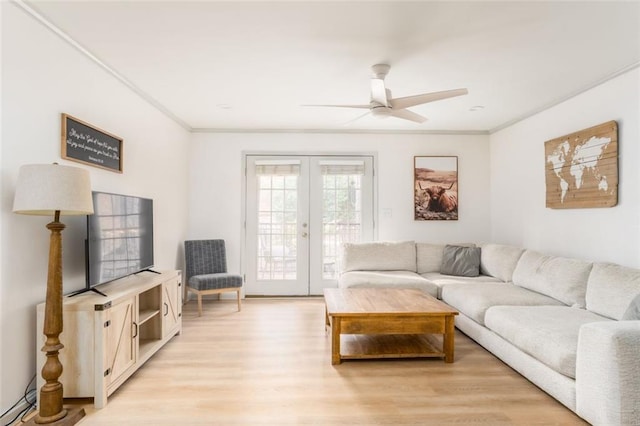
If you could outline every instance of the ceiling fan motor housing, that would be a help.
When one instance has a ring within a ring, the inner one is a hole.
[[[378,108],[376,107],[388,109],[392,108],[391,104],[385,105],[373,99],[371,99],[370,102],[370,108]],[[388,101],[392,99],[392,95],[390,90],[389,89],[385,89],[386,96],[386,100]]]
[[[372,70],[373,74],[372,78],[383,79],[385,78],[388,73],[390,69],[390,65],[386,64],[377,64],[372,66]]]

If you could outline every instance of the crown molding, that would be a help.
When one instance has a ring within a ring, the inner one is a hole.
[[[446,135],[487,135],[490,133],[485,130],[471,130],[467,131],[447,130],[397,130],[375,129],[283,129],[255,129],[251,128],[247,129],[241,128],[192,128],[191,133],[264,133],[317,134],[401,134]]]
[[[488,131],[490,135],[531,117],[535,115],[558,105],[568,100],[584,93],[613,79],[633,70],[640,67],[640,61],[638,61],[606,76],[582,88],[542,106],[493,128]]]
[[[68,34],[54,24],[25,0],[10,0],[13,4],[17,6],[71,46],[103,69],[152,106],[186,130],[191,132],[192,128],[175,114],[116,70],[74,39]]]

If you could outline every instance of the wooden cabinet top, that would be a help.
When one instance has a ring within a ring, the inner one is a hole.
[[[63,301],[64,309],[71,311],[91,311],[96,310],[96,306],[113,305],[161,284],[175,278],[181,279],[181,270],[170,270],[168,271],[162,271],[158,274],[146,271],[132,275],[97,286],[96,289],[107,295],[107,297],[92,292],[88,292],[72,296],[64,296]],[[44,306],[43,302],[37,307]]]

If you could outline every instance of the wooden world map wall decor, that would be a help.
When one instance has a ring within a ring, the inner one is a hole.
[[[546,207],[559,209],[576,208],[611,207],[617,205],[618,187],[618,147],[617,124],[614,120],[593,127],[547,141],[545,143],[546,191]]]

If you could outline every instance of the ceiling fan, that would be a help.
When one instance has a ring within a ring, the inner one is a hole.
[[[427,122],[427,118],[420,115],[407,109],[406,108],[431,102],[468,94],[468,90],[464,88],[416,95],[398,98],[392,98],[390,90],[385,87],[384,80],[390,69],[390,65],[386,64],[377,64],[372,66],[371,89],[370,104],[354,105],[303,105],[307,106],[332,107],[370,109],[365,115],[370,113],[374,116],[381,117],[386,117],[391,116],[419,123]]]

